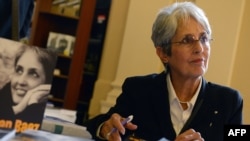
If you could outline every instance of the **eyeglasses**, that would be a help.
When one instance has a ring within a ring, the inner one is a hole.
[[[188,47],[192,47],[196,44],[195,43],[199,41],[203,46],[208,46],[208,42],[209,43],[214,39],[209,38],[207,34],[203,33],[205,34],[203,34],[199,37],[200,38],[196,40],[194,35],[189,34],[184,37],[181,41],[175,42],[171,42],[168,44],[180,44]]]

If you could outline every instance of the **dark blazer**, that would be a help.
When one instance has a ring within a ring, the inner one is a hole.
[[[172,140],[174,140],[176,136],[171,120],[169,100],[166,79],[166,73],[164,72],[160,74],[152,74],[145,76],[130,77],[126,79],[122,87],[122,94],[117,98],[116,105],[109,110],[107,114],[98,115],[94,118],[89,120],[83,124],[96,140],[100,140],[96,136],[96,130],[101,123],[109,118],[111,114],[118,113],[125,117],[132,115],[134,116],[133,123],[138,125],[138,129],[134,131],[126,130],[126,135],[121,137],[124,138],[131,134],[150,141],[156,141],[163,137]],[[242,115],[243,101],[239,92],[231,88],[208,82],[206,82],[203,77],[201,89],[200,91],[192,113],[186,124],[184,126],[181,132],[191,128],[200,132],[203,138],[207,141],[223,141],[223,127],[227,124],[242,124]]]

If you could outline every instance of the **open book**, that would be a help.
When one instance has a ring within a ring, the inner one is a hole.
[[[27,130],[19,134],[14,138],[9,141],[93,141],[92,139],[77,137],[63,135],[51,133],[46,131],[36,130]]]
[[[0,127],[0,141],[8,141],[13,138],[15,137],[15,133],[16,133],[15,129],[1,129]]]
[[[44,116],[44,113],[48,96],[50,92],[53,75],[54,70],[57,58],[57,54],[53,51],[46,48],[42,48],[33,46],[26,45],[22,43],[8,39],[0,38],[0,124],[0,128],[15,129],[17,133],[23,132],[27,129],[32,129],[37,130],[41,128],[41,124]]]

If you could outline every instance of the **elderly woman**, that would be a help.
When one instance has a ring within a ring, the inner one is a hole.
[[[155,47],[158,56],[165,67],[165,71],[159,74],[152,74],[141,76],[130,77],[126,79],[122,87],[122,93],[118,98],[115,105],[105,114],[99,115],[85,122],[88,131],[90,131],[96,140],[105,140],[116,141],[123,140],[130,135],[147,140],[154,141],[164,138],[177,141],[204,141],[223,141],[223,127],[227,124],[242,124],[242,116],[243,100],[238,91],[228,87],[206,81],[203,77],[207,70],[210,55],[211,29],[207,18],[202,10],[194,4],[190,2],[183,2],[181,3],[175,3],[162,9],[159,13],[153,25],[151,37]],[[133,121],[126,123],[122,122],[128,115],[133,115]]]

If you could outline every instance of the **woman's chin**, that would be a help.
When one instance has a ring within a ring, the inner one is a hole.
[[[20,103],[22,100],[24,96],[25,95],[19,95],[15,94],[17,95],[13,95],[13,102],[16,104]]]

